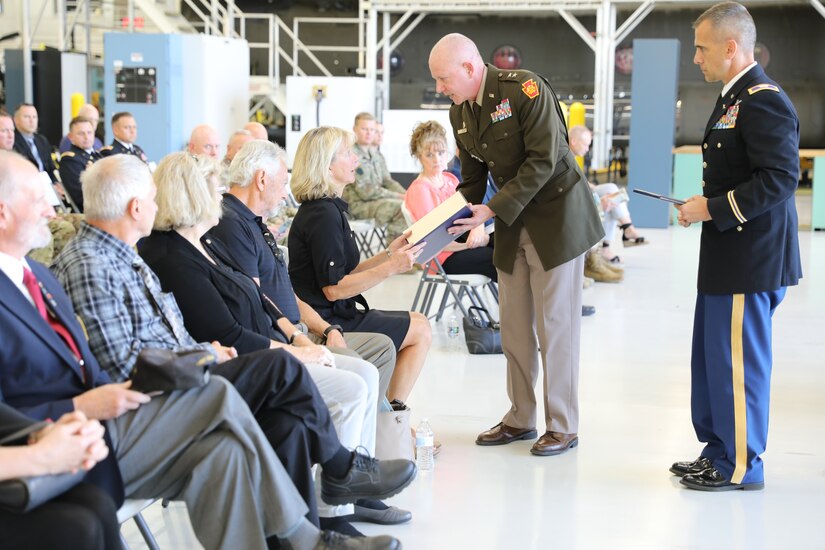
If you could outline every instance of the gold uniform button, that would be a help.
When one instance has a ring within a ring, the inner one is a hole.
[[[562,187],[558,187],[557,190],[560,194],[561,193],[563,192],[563,188]]]
[[[500,183],[503,183],[503,177],[498,177],[498,180],[496,180]]]
[[[334,263],[334,262],[335,261],[330,261],[329,265],[332,266],[336,265]]]
[[[487,148],[487,144],[485,143],[484,143],[481,145],[482,149],[486,149]]]
[[[488,164],[489,167],[492,168],[495,166],[495,162],[493,161],[489,161]]]
[[[703,162],[703,168],[707,168],[707,162]]]
[[[719,141],[717,144],[717,148],[721,148],[721,144]]]
[[[504,132],[504,137],[508,137],[508,132]]]
[[[706,143],[704,143],[703,146],[704,149],[707,149],[708,148],[708,144]]]
[[[742,226],[737,226],[737,231],[740,232],[743,230]]]

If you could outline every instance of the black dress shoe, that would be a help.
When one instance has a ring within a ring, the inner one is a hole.
[[[511,427],[501,422],[489,430],[481,433],[476,440],[476,445],[485,446],[504,445],[519,440],[533,439],[537,437],[537,431],[531,428],[525,429]]]
[[[691,489],[703,491],[716,492],[736,490],[760,490],[764,488],[764,482],[736,484],[727,479],[715,468],[711,467],[698,474],[686,475],[680,480],[680,483]]]
[[[673,463],[669,470],[672,474],[682,477],[686,475],[693,475],[698,474],[710,468],[713,468],[713,464],[711,460],[705,457],[700,457],[693,461],[685,461]]]
[[[582,316],[589,316],[595,314],[596,310],[595,306],[586,305],[582,305]]]
[[[384,500],[399,493],[411,483],[415,477],[417,469],[414,462],[404,459],[385,460],[381,461],[356,450],[351,468],[343,478],[336,478],[330,475],[325,469],[322,474],[321,496],[324,502],[334,505],[353,503],[360,499],[371,499]]]

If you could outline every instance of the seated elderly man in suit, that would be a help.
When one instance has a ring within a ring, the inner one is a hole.
[[[342,441],[356,448],[361,438],[348,439],[351,431],[360,434],[372,419],[370,429],[375,433],[375,405],[368,407],[366,382],[351,372],[318,366],[310,371],[295,356],[284,349],[263,349],[242,354],[217,342],[199,344],[191,337],[175,298],[162,292],[161,281],[134,249],[138,240],[148,234],[156,218],[155,186],[144,164],[123,155],[99,161],[83,175],[87,222],[55,261],[54,268],[89,331],[90,345],[101,365],[114,380],[123,381],[130,377],[139,351],[147,347],[184,350],[195,348],[214,350],[222,360],[211,372],[230,380],[247,402],[310,508],[311,519],[317,522],[317,507],[311,469],[314,463],[323,465],[321,493],[328,504],[347,504],[358,498],[388,498],[408,485],[415,476],[415,466],[409,461],[378,461],[344,447]],[[321,523],[322,527],[345,531],[348,526]],[[163,173],[167,160],[161,161],[157,173]],[[174,153],[194,163],[184,152]],[[219,310],[212,308],[216,320]]]
[[[31,104],[23,103],[15,110],[14,121],[16,129],[15,133],[14,150],[23,156],[38,168],[38,171],[47,173],[53,183],[57,182],[55,174],[55,166],[51,157],[51,146],[45,136],[37,133],[39,121],[37,109]]]
[[[227,381],[216,375],[203,387],[153,397],[130,390],[131,382],[113,383],[91,352],[67,294],[45,267],[25,258],[26,253],[49,238],[47,221],[54,215],[32,165],[15,153],[0,152],[0,313],[0,330],[5,344],[0,347],[0,399],[35,419],[56,418],[74,409],[105,423],[110,455],[91,470],[85,480],[103,487],[118,504],[125,498],[166,498],[185,501],[196,536],[205,548],[267,548],[275,536],[288,548],[328,548],[335,543],[304,517],[308,510],[241,397]],[[151,211],[150,201],[132,201],[133,210]]]

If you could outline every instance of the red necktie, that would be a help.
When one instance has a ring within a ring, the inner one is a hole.
[[[41,289],[35,276],[31,270],[24,267],[24,272],[23,283],[29,292],[40,315],[63,340],[80,363],[83,380],[85,381],[85,370],[79,350],[74,340],[66,327],[53,315],[48,312],[45,303]]]

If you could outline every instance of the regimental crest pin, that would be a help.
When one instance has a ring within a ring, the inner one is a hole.
[[[528,98],[532,99],[536,98],[539,94],[539,89],[534,79],[530,79],[522,84],[522,91]]]

